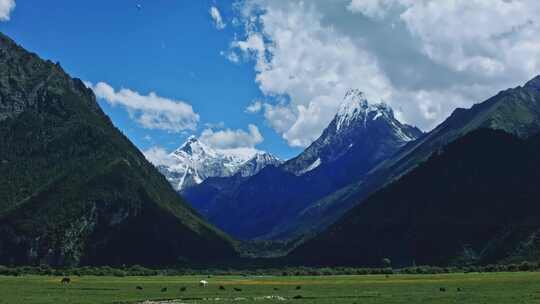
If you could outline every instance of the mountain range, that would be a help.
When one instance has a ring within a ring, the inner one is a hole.
[[[538,154],[540,125],[540,75],[521,87],[506,90],[470,109],[458,109],[445,121],[431,132],[407,146],[377,167],[364,181],[351,190],[356,197],[367,197],[356,202],[356,206],[324,232],[303,244],[291,253],[291,257],[307,263],[330,265],[328,264],[379,266],[382,258],[391,258],[399,267],[420,264],[439,265],[479,263],[483,264],[519,260],[537,260],[538,244],[537,236],[540,226],[537,203],[540,191],[537,185],[540,161]],[[380,189],[370,195],[369,190]]]
[[[254,149],[216,149],[205,143],[203,139],[192,137],[155,166],[116,128],[100,107],[93,92],[81,80],[70,77],[58,63],[43,60],[19,46],[5,35],[0,34],[0,264],[13,265],[45,264],[57,266],[142,264],[152,266],[211,265],[241,262],[239,248],[256,249],[258,239],[268,248],[281,247],[275,240],[288,241],[295,246],[287,257],[270,261],[277,264],[331,266],[380,266],[381,260],[391,259],[393,266],[485,264],[540,260],[540,210],[538,206],[540,169],[540,75],[523,85],[502,91],[485,101],[466,109],[456,109],[445,121],[427,133],[399,121],[389,105],[371,102],[357,89],[348,90],[334,118],[315,141],[296,157],[284,162],[268,153]],[[233,238],[256,241],[243,244]]]
[[[419,129],[400,123],[395,117],[393,110],[386,104],[371,104],[360,91],[352,89],[346,93],[342,105],[334,118],[318,139],[314,142],[298,156],[278,166],[267,166],[255,175],[246,178],[237,176],[209,179],[183,193],[187,200],[213,223],[226,232],[240,239],[288,239],[302,235],[306,229],[312,232],[320,230],[328,224],[325,220],[309,227],[296,225],[304,211],[321,198],[354,181],[360,179],[376,165],[396,152],[407,143],[423,135]]]
[[[444,121],[434,129],[415,141],[410,142],[399,150],[396,154],[380,163],[362,178],[344,187],[315,203],[313,208],[307,210],[304,216],[300,221],[303,226],[309,226],[322,219],[328,219],[333,222],[343,215],[343,209],[347,210],[361,202],[373,193],[401,177],[429,158],[434,152],[471,131],[481,128],[489,128],[503,131],[521,137],[529,136],[540,131],[540,107],[537,90],[540,77],[537,76],[522,86],[502,91],[485,101],[477,104],[469,109],[458,108]]]
[[[211,177],[230,177],[238,174],[243,177],[248,177],[254,175],[268,165],[278,166],[283,162],[271,154],[251,148],[221,149],[216,149],[202,142],[194,136],[190,136],[183,145],[168,155],[166,160],[161,160],[157,167],[160,171],[177,191],[182,192],[189,188],[197,185]]]
[[[43,60],[19,46],[5,35],[0,35],[0,264],[9,265],[47,264],[56,266],[141,264],[146,265],[174,265],[188,263],[212,263],[237,257],[235,242],[228,236],[205,221],[196,211],[183,201],[166,180],[132,143],[116,128],[100,108],[92,91],[85,86],[81,80],[71,78],[58,64]]]

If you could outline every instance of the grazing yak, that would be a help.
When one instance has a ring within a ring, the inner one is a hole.
[[[199,285],[199,286],[204,288],[207,287],[208,283],[206,280],[200,280]]]
[[[220,285],[219,288],[221,290],[226,290],[226,288],[222,285]]]
[[[243,290],[240,288],[233,288],[235,291],[240,292]]]
[[[136,289],[139,290],[143,290],[143,287],[139,286],[136,286]]]
[[[161,290],[161,292],[167,292],[168,288],[167,290],[167,287],[163,287]]]
[[[71,283],[71,279],[68,277],[64,277],[63,279],[62,277],[61,284],[69,284]]]
[[[185,287],[181,287],[180,290],[182,292],[186,291],[187,288]]]

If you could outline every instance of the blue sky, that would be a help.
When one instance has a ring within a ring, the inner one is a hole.
[[[187,136],[194,134],[216,148],[255,148],[271,152],[285,159],[292,157],[317,138],[336,113],[347,90],[354,87],[363,91],[371,102],[386,102],[393,108],[398,119],[427,131],[442,121],[457,107],[468,107],[489,97],[504,89],[522,84],[540,72],[540,2],[536,0],[456,0],[452,1],[376,0],[119,0],[72,1],[64,0],[39,1],[0,0],[0,29],[28,49],[61,64],[70,74],[89,82],[99,98],[99,102],[115,123],[143,151],[153,148],[168,152],[182,144]]]
[[[187,136],[193,133],[197,135],[209,124],[217,125],[223,122],[225,128],[246,130],[249,124],[256,124],[265,139],[256,148],[270,151],[284,158],[292,157],[299,149],[290,148],[284,140],[266,124],[255,116],[245,112],[246,106],[262,95],[253,80],[255,72],[250,65],[234,64],[219,53],[227,50],[234,34],[231,25],[220,31],[216,29],[209,13],[209,8],[220,3],[211,1],[143,1],[124,0],[106,1],[80,1],[57,0],[55,1],[18,1],[9,22],[0,23],[0,29],[26,48],[47,59],[58,61],[73,76],[95,83],[104,81],[116,89],[127,88],[145,95],[152,91],[160,96],[189,103],[200,117],[197,129],[178,133],[144,128],[131,119],[126,109],[120,106],[113,106],[100,99],[100,104],[118,127],[143,151],[155,145],[171,150],[179,146]],[[231,14],[232,4],[224,1],[220,10],[223,15]],[[141,3],[142,9],[138,10],[135,3]]]

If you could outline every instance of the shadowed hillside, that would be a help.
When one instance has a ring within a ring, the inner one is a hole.
[[[540,230],[540,189],[537,184],[540,179],[540,135],[525,140],[501,131],[481,129],[468,134],[442,149],[428,160],[402,178],[374,194],[322,234],[301,246],[292,253],[292,258],[315,264],[333,265],[340,264],[363,265],[380,265],[380,261],[387,256],[396,266],[423,265],[437,265],[479,263],[483,264],[512,260],[538,260],[538,234]]]

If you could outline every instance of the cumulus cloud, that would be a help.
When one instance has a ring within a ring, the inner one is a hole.
[[[172,166],[176,164],[175,159],[171,158],[169,154],[164,148],[155,146],[157,147],[152,147],[149,149],[143,152],[147,160],[151,162],[154,166]]]
[[[537,17],[540,13],[540,2],[533,0],[510,1],[500,0],[457,0],[453,1],[417,1],[407,5],[407,9],[401,14],[401,19],[406,23],[408,30],[422,41],[423,52],[433,60],[458,71],[467,71],[481,75],[492,76],[519,73],[531,75],[540,69],[540,42],[537,38],[540,33],[540,23]]]
[[[320,135],[325,126],[329,123],[342,100],[344,94],[347,89],[361,84],[364,92],[373,98],[382,99],[388,98],[390,93],[388,81],[380,71],[376,58],[357,46],[347,37],[322,24],[320,15],[312,5],[299,1],[283,2],[262,1],[250,3],[252,10],[246,9],[243,13],[246,31],[245,38],[231,42],[231,52],[238,52],[255,60],[256,80],[262,92],[268,96],[287,96],[289,102],[276,105],[265,105],[265,116],[269,122],[291,146],[306,146]],[[255,17],[253,15],[262,4],[264,13]]]
[[[263,107],[263,103],[260,101],[255,101],[249,105],[246,109],[246,112],[249,113],[257,113],[261,111]]]
[[[369,17],[374,18],[382,18],[386,16],[389,8],[399,1],[397,0],[351,0],[351,2],[347,5],[347,9],[352,12],[359,12]]]
[[[281,104],[274,105],[265,102],[264,107],[264,115],[267,121],[269,122],[273,129],[279,133],[284,133],[288,131],[293,125],[297,120],[297,116],[290,106]]]
[[[220,12],[218,8],[214,6],[211,6],[209,10],[209,13],[212,19],[215,26],[218,30],[222,30],[225,29],[226,25],[224,22]]]
[[[474,73],[481,77],[514,77],[518,74],[531,76],[538,72],[540,65],[540,43],[536,38],[540,33],[540,22],[536,21],[540,10],[540,2],[533,0],[510,1],[506,0],[464,0],[444,1],[380,0],[351,0],[347,8],[353,12],[358,12],[375,19],[387,16],[392,9],[399,9],[399,18],[405,25],[411,34],[421,42],[422,51],[431,59],[456,71]]]
[[[384,101],[392,106],[400,119],[428,130],[443,120],[457,107],[466,107],[485,99],[502,89],[522,84],[540,71],[540,24],[536,17],[540,12],[540,2],[533,0],[510,1],[506,0],[455,0],[451,1],[381,0],[314,0],[310,1],[292,0],[244,0],[237,10],[243,33],[236,36],[226,57],[238,63],[240,57],[253,60],[256,74],[255,80],[266,99],[258,108],[272,128],[292,146],[305,146],[311,143],[331,120],[348,88],[357,88],[365,92],[371,102]]]
[[[9,21],[11,12],[15,9],[16,5],[15,0],[0,0],[0,21]]]
[[[256,125],[250,124],[247,131],[239,129],[237,130],[227,129],[214,131],[216,130],[208,128],[203,131],[199,139],[204,143],[214,148],[219,149],[251,148],[252,148],[264,141],[264,139]]]
[[[147,95],[142,95],[137,92],[123,88],[117,91],[106,83],[100,82],[94,86],[88,82],[86,85],[92,88],[97,97],[104,100],[113,106],[122,106],[127,110],[131,118],[138,122],[142,127],[150,129],[158,129],[173,132],[180,132],[186,130],[195,130],[199,119],[199,115],[195,113],[191,105],[185,102],[161,97],[152,91]]]
[[[221,51],[220,54],[221,55],[228,59],[231,62],[235,63],[239,63],[240,62],[240,58],[235,52],[231,52]]]

